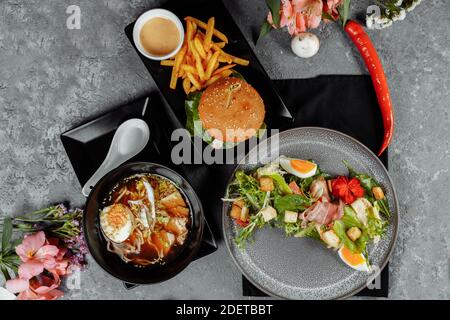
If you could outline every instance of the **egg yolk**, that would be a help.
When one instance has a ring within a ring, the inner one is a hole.
[[[344,258],[346,262],[353,266],[356,266],[365,263],[365,260],[362,255],[358,253],[354,253],[344,246],[341,250],[342,255]]]
[[[309,161],[296,159],[294,159],[290,161],[290,163],[291,167],[296,171],[302,173],[307,173],[315,169],[317,165]]]
[[[128,214],[128,208],[120,204],[115,204],[110,210],[107,216],[107,218],[109,225],[116,229],[117,229],[125,225],[128,220],[129,215]]]

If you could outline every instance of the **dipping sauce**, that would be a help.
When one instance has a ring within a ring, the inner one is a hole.
[[[163,56],[171,53],[176,49],[180,42],[180,34],[178,29],[175,23],[168,19],[159,17],[155,17],[145,23],[140,32],[140,41],[142,46],[146,51],[152,55],[159,56]]]

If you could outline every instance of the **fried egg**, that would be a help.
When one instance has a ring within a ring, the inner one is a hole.
[[[306,160],[292,158],[288,158],[283,156],[279,160],[280,166],[287,172],[300,178],[308,178],[315,175],[317,171],[317,164]]]
[[[100,213],[100,225],[103,232],[106,237],[112,241],[116,243],[121,243],[129,238],[133,230],[133,216],[131,210],[126,206],[122,204],[114,204],[104,208]]]
[[[362,253],[354,253],[350,250],[344,246],[342,246],[338,251],[339,256],[344,263],[345,263],[350,267],[356,270],[361,271],[370,272],[370,268],[368,264],[366,259]]]

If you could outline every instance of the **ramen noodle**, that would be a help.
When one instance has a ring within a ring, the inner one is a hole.
[[[179,189],[168,179],[158,175],[148,174],[141,174],[124,179],[117,184],[108,195],[104,202],[104,206],[100,213],[100,226],[107,243],[107,249],[111,252],[115,253],[125,262],[138,266],[146,266],[157,263],[163,263],[180,250],[188,237],[190,224],[190,210],[187,200]]]

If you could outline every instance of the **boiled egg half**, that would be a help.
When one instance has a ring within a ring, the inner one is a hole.
[[[114,204],[104,208],[100,213],[100,225],[105,236],[112,241],[116,243],[121,243],[129,238],[133,230],[133,215],[130,209],[126,206],[122,204]]]
[[[300,178],[308,178],[315,175],[317,171],[317,164],[310,161],[299,159],[284,157],[282,155],[279,159],[280,166],[287,172]]]
[[[370,272],[370,268],[368,264],[366,259],[362,253],[354,253],[346,247],[342,246],[338,251],[339,256],[344,263],[345,263],[350,267],[356,270],[361,271]]]

